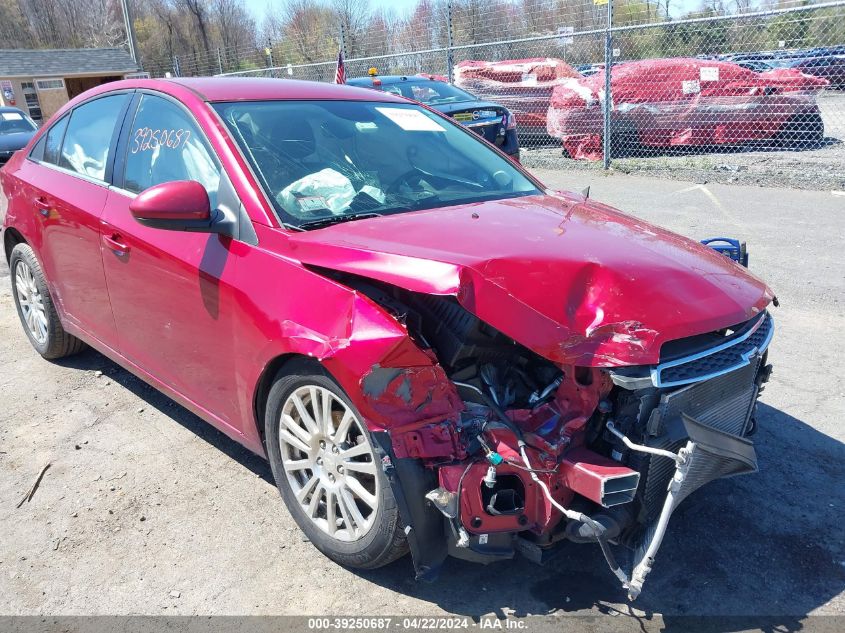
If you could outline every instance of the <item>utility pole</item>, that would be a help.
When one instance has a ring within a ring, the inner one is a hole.
[[[268,35],[267,41],[267,45],[265,49],[266,56],[266,60],[268,69],[272,69],[274,65],[272,46],[272,40]]]
[[[129,4],[129,0],[121,0],[121,4],[124,21],[127,40],[131,57],[138,67],[139,70],[143,70],[141,61],[138,55],[137,41],[135,35],[131,10]]]
[[[452,0],[447,0],[447,77],[450,84],[454,82],[454,71],[453,42],[453,9]]]

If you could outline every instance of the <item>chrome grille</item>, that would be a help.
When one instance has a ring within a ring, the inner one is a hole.
[[[775,331],[771,314],[765,313],[755,328],[741,336],[705,351],[682,358],[661,363],[652,369],[652,382],[659,387],[671,387],[703,381],[732,371],[749,364],[753,356],[764,351],[768,346]]]
[[[679,418],[684,413],[709,426],[734,435],[743,435],[747,424],[756,395],[755,379],[760,357],[755,355],[745,367],[712,379],[682,388],[662,395],[660,402],[652,414],[648,424],[648,432],[653,435],[659,435],[665,430],[668,423]]]

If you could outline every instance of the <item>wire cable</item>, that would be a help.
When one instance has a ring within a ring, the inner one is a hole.
[[[626,589],[630,580],[617,563],[605,536],[605,527],[586,515],[566,508],[553,498],[546,484],[537,477],[531,466],[524,444],[520,448],[520,453],[524,462],[530,473],[532,479],[543,491],[549,502],[561,512],[568,519],[581,522],[593,528],[594,536],[600,547],[610,569],[621,582]]]

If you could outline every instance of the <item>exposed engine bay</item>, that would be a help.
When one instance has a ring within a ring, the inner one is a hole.
[[[756,457],[748,436],[755,432],[755,400],[771,372],[765,352],[774,330],[768,311],[734,327],[664,344],[659,365],[612,368],[557,365],[502,334],[466,310],[452,297],[417,293],[345,273],[329,273],[382,306],[406,327],[413,341],[440,364],[463,405],[459,420],[441,416],[374,434],[392,465],[391,479],[408,525],[406,529],[419,578],[433,575],[447,554],[483,563],[506,559],[520,553],[540,563],[563,541],[599,544],[608,564],[633,599],[640,593],[674,509],[688,494],[716,478],[756,471]],[[392,381],[398,373],[378,368],[361,380],[364,392],[377,399],[390,391],[401,398],[402,382]],[[614,546],[625,546],[633,556],[632,569],[624,570],[614,557]]]

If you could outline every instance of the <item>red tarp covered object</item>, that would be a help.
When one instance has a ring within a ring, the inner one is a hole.
[[[455,85],[470,92],[483,99],[498,103],[509,109],[515,115],[520,128],[536,128],[538,132],[545,132],[547,124],[546,119],[548,106],[553,89],[564,81],[580,77],[580,74],[562,60],[553,58],[531,58],[496,62],[476,61],[469,60],[458,63],[454,69]]]
[[[828,84],[827,80],[803,74],[793,69],[782,69],[758,73],[732,63],[691,58],[678,58],[629,62],[615,65],[611,71],[613,140],[654,147],[718,145],[773,138],[795,117],[818,113],[816,94]],[[550,135],[561,139],[564,147],[572,158],[594,160],[602,157],[602,110],[604,99],[604,73],[588,77],[565,80],[552,91],[547,118],[547,130]]]

